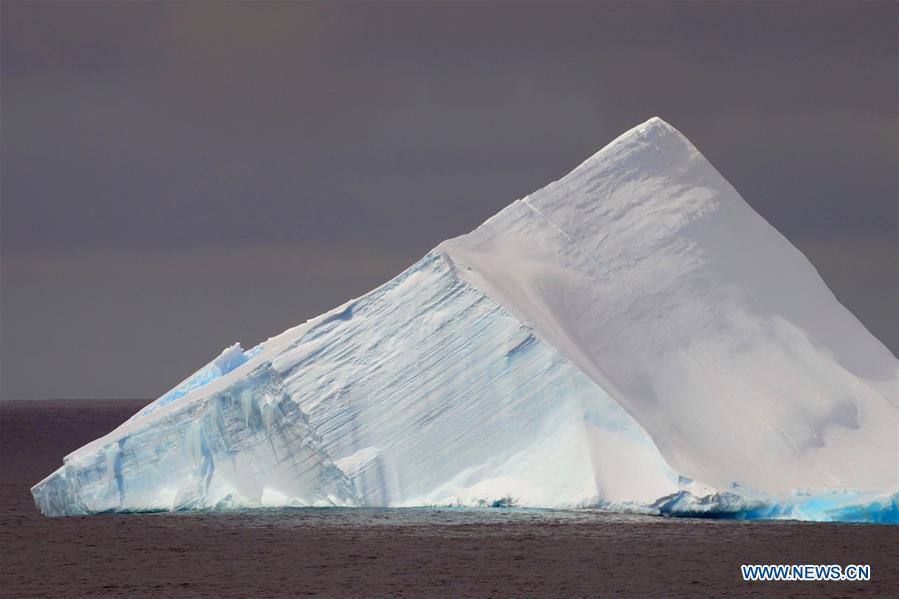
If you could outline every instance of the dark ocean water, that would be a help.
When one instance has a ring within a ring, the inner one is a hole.
[[[3,458],[0,498],[0,597],[94,596],[273,597],[311,595],[332,597],[433,596],[451,597],[732,596],[899,596],[899,526],[673,519],[594,512],[505,509],[287,509],[219,514],[140,514],[48,519],[36,513],[28,488],[60,465],[65,454],[112,429],[144,405],[134,401],[48,401],[40,402],[0,402],[0,454]],[[742,582],[739,565],[744,563],[827,564],[871,564],[871,582]]]

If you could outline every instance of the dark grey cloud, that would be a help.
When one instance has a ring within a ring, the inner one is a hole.
[[[896,306],[897,144],[897,4],[883,3],[213,3],[3,3],[0,106],[0,248],[3,254],[3,396],[156,394],[219,348],[231,325],[244,341],[258,340],[356,294],[410,262],[445,238],[464,233],[510,202],[559,177],[623,131],[657,113],[683,131],[761,214],[807,252],[836,293],[896,354],[899,346]],[[288,271],[295,286],[284,289],[277,270],[244,273],[265,248],[308,265],[324,260],[346,275],[339,283],[309,270]],[[179,266],[165,276],[155,266],[162,257],[204,269],[213,251],[230,251],[236,267],[214,283]],[[97,383],[86,357],[122,374],[115,385]],[[197,314],[210,284],[217,290],[214,323]],[[249,288],[278,289],[295,299],[267,303]],[[362,255],[382,257],[366,278],[353,265]],[[35,385],[35,363],[52,366],[53,381]],[[60,313],[68,315],[67,335],[58,334]],[[79,336],[84,344],[78,356],[68,352]],[[163,321],[180,323],[163,336]]]

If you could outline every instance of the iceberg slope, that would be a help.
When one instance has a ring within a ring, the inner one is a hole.
[[[109,434],[67,456],[62,467],[32,489],[37,506],[48,515],[144,510],[306,505],[393,506],[512,503],[538,507],[600,506],[648,513],[896,521],[899,463],[896,358],[838,303],[808,261],[755,212],[684,137],[657,117],[627,132],[561,180],[507,207],[473,232],[444,243],[394,279],[366,295],[244,352],[236,345]]]

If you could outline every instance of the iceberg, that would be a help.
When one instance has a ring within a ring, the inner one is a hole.
[[[683,135],[657,117],[621,135],[565,177],[512,204],[468,234],[444,242],[397,277],[365,295],[244,351],[238,343],[107,435],[66,456],[61,467],[31,489],[38,509],[49,516],[139,511],[304,506],[507,506],[605,509],[674,516],[899,522],[899,366],[895,357],[838,302],[806,258],[757,214]]]

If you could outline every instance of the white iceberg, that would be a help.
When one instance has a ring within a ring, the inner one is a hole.
[[[658,514],[899,522],[899,415],[896,358],[837,301],[805,257],[749,207],[688,140],[661,119],[654,118],[620,136],[564,178],[505,208],[471,233],[443,243],[403,273],[377,289],[244,352],[238,344],[107,435],[65,457],[64,465],[32,489],[37,506],[47,516],[127,511],[323,505],[348,506],[510,505],[562,508],[597,507]]]

